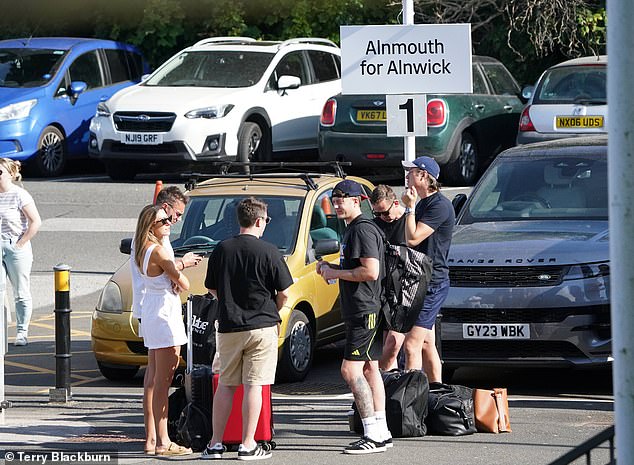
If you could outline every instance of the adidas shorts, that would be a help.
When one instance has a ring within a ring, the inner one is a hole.
[[[344,321],[346,337],[346,341],[344,349],[344,359],[352,361],[363,361],[380,360],[382,353],[382,326],[380,317],[381,313],[376,313],[356,316]]]

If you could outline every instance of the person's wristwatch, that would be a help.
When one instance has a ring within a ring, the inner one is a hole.
[[[412,214],[414,213],[414,209],[410,207],[406,207],[404,210],[404,214],[407,215]]]

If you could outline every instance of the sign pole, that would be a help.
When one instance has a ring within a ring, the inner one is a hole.
[[[413,161],[416,157],[416,136],[404,136],[404,160],[409,161]],[[414,0],[402,0],[403,10],[403,25],[414,25]]]

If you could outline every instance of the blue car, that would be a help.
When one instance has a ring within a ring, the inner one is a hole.
[[[62,173],[69,157],[88,156],[88,127],[99,103],[106,100],[119,90],[141,81],[141,77],[150,70],[140,51],[133,46],[108,40],[77,38],[32,38],[0,41],[0,156],[27,162],[37,174],[44,176],[56,176]]]

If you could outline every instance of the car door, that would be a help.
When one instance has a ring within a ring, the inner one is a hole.
[[[491,86],[496,103],[495,110],[496,115],[492,120],[493,124],[491,129],[499,146],[493,148],[496,152],[515,145],[515,139],[517,132],[519,117],[522,110],[523,104],[519,98],[520,89],[514,78],[504,66],[500,63],[483,63],[482,68]]]
[[[311,85],[311,77],[310,72],[304,51],[295,51],[287,54],[281,59],[269,78],[264,97],[272,126],[272,143],[274,151],[285,151],[312,148],[317,146],[317,138],[318,118],[322,108],[316,109],[317,105],[314,86]],[[281,76],[294,76],[299,78],[301,83],[299,87],[295,89],[278,90],[277,83]]]

